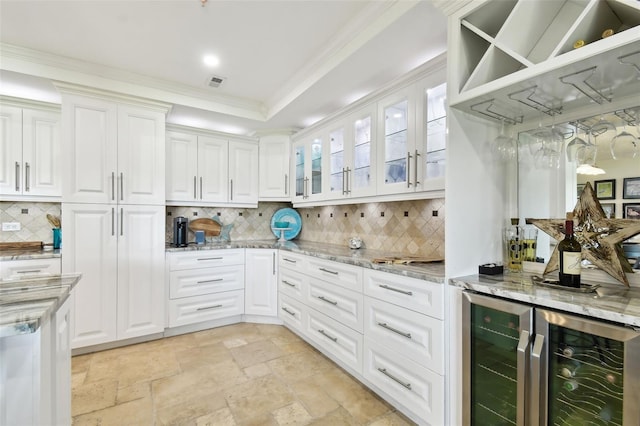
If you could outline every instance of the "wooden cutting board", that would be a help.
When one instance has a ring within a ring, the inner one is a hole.
[[[221,226],[218,222],[212,219],[208,218],[200,218],[189,222],[189,230],[194,231],[201,230],[205,232],[205,236],[217,236],[220,234]]]
[[[0,242],[0,250],[41,250],[44,245],[42,241],[31,241],[27,242]]]
[[[412,256],[387,256],[379,258],[375,258],[371,261],[374,263],[397,264],[424,263],[439,262],[445,260],[441,257]]]

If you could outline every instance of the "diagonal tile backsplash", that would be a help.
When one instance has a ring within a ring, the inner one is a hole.
[[[53,239],[52,227],[45,216],[48,214],[59,217],[61,216],[61,203],[23,202],[0,202],[0,222],[17,222],[21,224],[21,231],[0,231],[0,242],[14,242],[41,241],[45,243],[52,243]]]

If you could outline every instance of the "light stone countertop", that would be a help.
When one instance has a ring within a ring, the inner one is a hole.
[[[81,278],[82,274],[66,274],[46,277],[5,280],[0,281],[0,337],[4,337],[35,332],[62,305]]]
[[[640,288],[636,287],[629,288],[621,284],[601,284],[595,292],[587,293],[576,292],[571,290],[551,288],[531,283],[531,274],[526,273],[518,274],[505,273],[504,275],[474,275],[450,279],[449,284],[462,289],[472,290],[480,293],[509,299],[511,300],[590,317],[597,319],[607,320],[640,328]]]
[[[4,250],[0,251],[0,261],[25,260],[37,259],[54,258],[61,258],[61,250],[49,247],[39,250],[34,250],[32,249],[28,250],[22,249],[8,250]]]
[[[272,240],[239,240],[223,243],[217,243],[197,245],[193,244],[180,248],[168,246],[166,252],[177,252],[197,250],[208,250],[242,248],[259,248],[278,249],[320,258],[323,259],[362,267],[424,280],[437,283],[444,284],[444,262],[422,263],[407,265],[375,264],[371,259],[387,256],[402,256],[402,253],[393,253],[363,248],[359,249],[351,249],[345,246],[314,242],[300,241],[293,241],[279,242]]]

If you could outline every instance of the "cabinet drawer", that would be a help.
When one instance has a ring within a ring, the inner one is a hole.
[[[202,250],[186,252],[173,252],[168,254],[168,260],[170,271],[179,270],[219,266],[238,265],[244,265],[244,249],[222,249],[218,250]]]
[[[343,324],[361,333],[363,330],[363,295],[342,287],[328,283],[324,281],[313,278],[311,278],[307,287],[305,296],[306,304],[310,306]]]
[[[284,294],[296,299],[301,302],[304,301],[305,288],[308,286],[308,277],[298,272],[286,269],[281,269],[279,279],[279,291]]]
[[[308,316],[308,322],[305,327],[305,334],[315,345],[320,350],[333,357],[345,366],[359,373],[362,371],[363,339],[363,335],[312,309],[309,309]]]
[[[242,290],[244,287],[244,268],[241,264],[221,267],[180,270],[170,272],[170,297],[171,299],[222,292],[233,290]]]
[[[279,264],[282,269],[286,269],[293,270],[301,272],[305,272],[307,267],[307,256],[302,255],[294,253],[287,251],[279,251]]]
[[[444,396],[445,392],[444,377],[431,371],[412,361],[380,345],[371,338],[365,337],[364,350],[363,377],[393,399],[423,419],[422,424],[437,425],[444,424]]]
[[[323,279],[337,285],[345,287],[358,292],[362,292],[363,272],[361,267],[321,259],[310,256],[307,260],[308,265],[306,273],[311,276]]]
[[[444,285],[427,281],[369,269],[366,269],[364,273],[364,293],[369,296],[382,300],[440,319],[444,318],[443,306],[444,302]]]
[[[61,258],[56,258],[32,259],[6,261],[0,262],[0,279],[12,279],[43,275],[43,276],[61,273]]]
[[[417,363],[439,374],[444,374],[444,328],[443,321],[418,313],[366,296],[364,302],[365,306],[364,321],[364,332],[366,336],[391,348],[396,352],[402,354]]]
[[[309,308],[304,305],[299,301],[282,294],[279,300],[280,307],[279,312],[279,317],[284,323],[286,325],[302,334],[304,334],[307,321]]]
[[[212,295],[196,296],[169,301],[169,326],[173,327],[185,325],[237,315],[244,314],[244,290],[235,290],[230,292],[217,293]]]

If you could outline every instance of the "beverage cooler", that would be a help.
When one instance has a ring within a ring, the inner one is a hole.
[[[464,425],[565,425],[569,426],[598,425],[640,425],[640,331],[627,327],[468,292],[463,292],[463,339]]]

